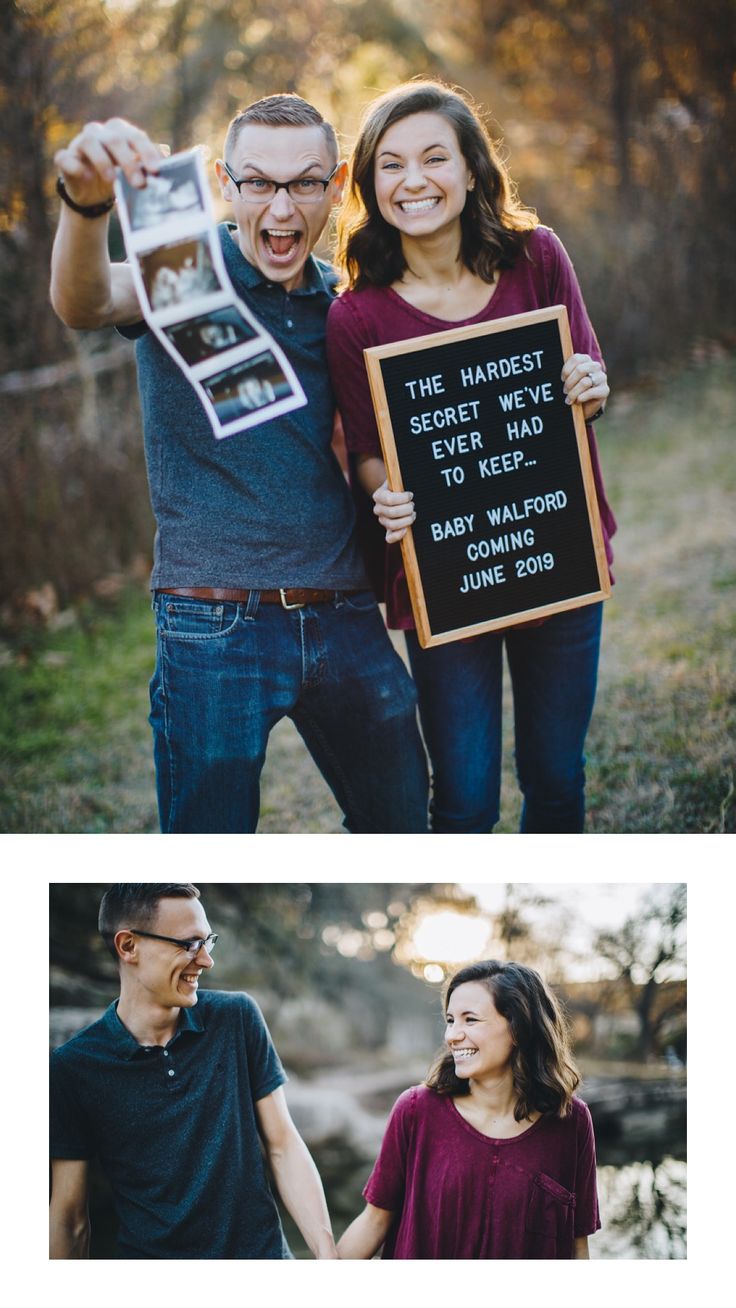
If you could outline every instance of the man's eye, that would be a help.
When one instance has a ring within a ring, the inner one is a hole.
[[[298,180],[294,185],[297,192],[304,194],[311,194],[322,184],[316,179],[306,178]]]
[[[267,179],[261,178],[249,178],[244,180],[248,187],[254,190],[259,190],[270,187],[271,183]]]

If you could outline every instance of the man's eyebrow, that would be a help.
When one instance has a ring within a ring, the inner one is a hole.
[[[269,180],[273,180],[264,170],[260,164],[249,161],[244,161],[239,167],[241,173],[246,169],[252,169]],[[324,168],[323,160],[317,159],[303,165],[300,171],[296,176],[302,176],[304,174],[312,168]],[[292,178],[295,176],[293,173]]]

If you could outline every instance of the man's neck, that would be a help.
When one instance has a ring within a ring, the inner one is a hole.
[[[153,1045],[164,1046],[172,1039],[178,1027],[181,1009],[152,1005],[137,997],[129,995],[121,995],[117,1010],[118,1017],[125,1027],[138,1043],[144,1046]]]

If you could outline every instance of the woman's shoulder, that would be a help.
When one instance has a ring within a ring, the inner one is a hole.
[[[369,315],[385,304],[389,288],[368,285],[360,289],[346,289],[339,293],[331,305],[331,313],[359,316],[363,314]]]
[[[582,1131],[587,1132],[592,1129],[592,1119],[589,1107],[586,1102],[577,1096],[573,1096],[570,1103],[570,1112],[567,1119],[570,1124],[574,1126],[577,1131]]]
[[[432,1109],[441,1100],[435,1091],[423,1084],[419,1084],[410,1087],[401,1093],[394,1104],[394,1112],[410,1115],[420,1115]]]

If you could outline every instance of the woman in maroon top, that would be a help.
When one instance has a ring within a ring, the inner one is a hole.
[[[588,1237],[600,1227],[596,1185],[594,1136],[589,1110],[573,1093],[580,1079],[570,1052],[564,1019],[554,998],[535,970],[518,964],[489,961],[466,967],[453,977],[445,994],[447,1051],[439,1057],[425,1084],[404,1092],[394,1106],[377,1161],[363,1193],[368,1203],[337,1244],[341,1259],[370,1259],[383,1244],[383,1259],[588,1259]]]
[[[416,518],[412,493],[388,491],[363,355],[364,348],[563,303],[567,306],[574,352],[561,371],[567,402],[581,404],[588,423],[600,415],[609,392],[602,356],[570,260],[557,237],[516,200],[509,179],[478,116],[460,95],[435,82],[412,82],[384,95],[368,108],[352,157],[349,197],[340,221],[338,257],[348,288],[332,305],[328,320],[328,359],[352,463],[359,485],[376,501],[373,510],[385,532],[384,558],[371,569],[391,627],[403,629],[419,697],[420,716],[433,770],[432,830],[439,832],[489,832],[498,820],[501,764],[502,653],[505,647],[513,684],[517,770],[524,799],[521,830],[532,832],[578,832],[584,825],[584,743],[595,696],[602,607],[599,602],[532,623],[422,650],[416,636],[398,543]],[[615,521],[605,498],[594,435],[589,425],[588,439],[608,558]]]

